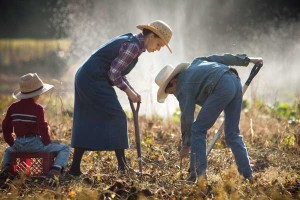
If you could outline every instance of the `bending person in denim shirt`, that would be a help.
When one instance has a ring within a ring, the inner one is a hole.
[[[175,68],[169,65],[166,66],[160,71],[155,80],[159,87],[157,98],[158,102],[163,103],[168,94],[173,94],[179,102],[181,113],[182,148],[180,152],[180,158],[187,156],[191,148],[190,165],[190,174],[188,181],[195,182],[200,175],[206,176],[207,161],[206,156],[206,140],[207,130],[211,128],[223,110],[225,114],[225,139],[227,144],[231,149],[234,155],[238,170],[246,179],[252,179],[252,170],[250,166],[247,150],[240,134],[239,125],[242,100],[242,88],[241,83],[236,71],[228,67],[229,65],[246,66],[250,63],[262,62],[262,58],[251,58],[243,54],[236,55],[228,54],[222,55],[213,55],[205,57],[201,57],[194,59],[192,63],[181,63]],[[194,120],[195,104],[202,106],[195,121]]]

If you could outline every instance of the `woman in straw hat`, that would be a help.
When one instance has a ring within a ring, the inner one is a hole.
[[[162,103],[169,94],[173,94],[179,102],[181,114],[182,148],[180,152],[180,160],[188,154],[191,147],[190,168],[190,177],[186,180],[195,182],[198,176],[202,175],[206,178],[206,169],[207,165],[206,154],[206,138],[207,130],[211,128],[222,111],[224,110],[225,114],[225,139],[227,144],[231,149],[234,155],[238,170],[245,178],[252,179],[252,170],[250,166],[247,150],[239,132],[239,126],[242,98],[242,87],[236,71],[228,67],[228,65],[247,66],[250,62],[254,63],[258,62],[262,62],[262,58],[250,58],[243,54],[239,55],[223,54],[225,55],[214,55],[206,57],[201,57],[194,59],[192,63],[183,63],[178,65],[175,69],[169,65],[163,68],[158,74],[155,80],[159,87],[157,98],[158,102]],[[194,120],[195,104],[202,106],[195,122]]]
[[[140,25],[136,27],[143,32],[135,35],[131,33],[125,34],[114,38],[103,45],[95,52],[90,57],[78,70],[75,77],[75,99],[72,138],[71,144],[74,149],[73,161],[69,173],[71,175],[77,176],[81,175],[80,165],[82,157],[85,151],[115,151],[118,163],[118,169],[124,171],[126,166],[125,151],[129,146],[127,131],[127,120],[126,115],[119,102],[113,85],[124,91],[130,100],[134,102],[141,102],[141,96],[134,90],[125,77],[135,66],[141,53],[145,51],[152,52],[159,51],[163,46],[167,46],[170,51],[169,43],[172,35],[172,31],[168,25],[162,21],[157,20],[147,25]]]
[[[37,101],[40,95],[52,89],[54,85],[43,83],[36,73],[29,73],[19,78],[19,84],[20,88],[13,93],[13,97],[20,100],[20,101],[13,103],[8,109],[5,117],[2,123],[2,126],[4,139],[9,145],[5,152],[1,170],[5,171],[9,169],[10,160],[9,160],[11,152],[37,152],[39,151],[56,152],[57,156],[55,160],[54,165],[48,175],[61,175],[62,169],[66,167],[70,152],[70,148],[66,145],[51,141],[48,131],[48,124],[45,119],[44,114],[44,109]],[[16,139],[13,138],[12,133],[15,132]]]

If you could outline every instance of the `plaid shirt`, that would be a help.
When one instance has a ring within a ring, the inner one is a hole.
[[[45,120],[44,115],[44,108],[40,105],[34,102],[35,101],[31,98],[27,99],[23,99],[19,101],[12,104],[8,109],[5,117],[2,123],[2,127],[4,139],[11,147],[14,143],[14,139],[12,133],[14,132],[17,137],[20,137],[33,135],[37,135],[41,136],[41,139],[45,146],[51,142],[50,137],[48,133],[48,124]]]
[[[143,52],[145,51],[144,42],[144,37],[141,32],[140,34],[135,35],[135,37],[139,40],[140,44],[140,45],[134,42],[124,42],[120,48],[118,57],[115,58],[112,63],[109,71],[108,74],[109,79],[111,80],[113,84],[122,90],[129,88],[127,87],[132,88],[126,78],[126,77],[121,75],[121,72],[125,70],[131,62]]]

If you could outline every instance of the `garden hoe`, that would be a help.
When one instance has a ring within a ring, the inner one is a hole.
[[[243,96],[251,82],[258,72],[259,72],[260,68],[264,65],[261,63],[256,63],[253,67],[248,78],[243,87]],[[209,146],[206,151],[206,157],[208,157],[208,156],[216,142],[222,132],[224,128],[224,122],[223,122],[217,132],[214,136],[214,137],[210,143]]]
[[[130,99],[130,106],[132,110],[134,120],[135,134],[135,138],[137,150],[138,160],[139,168],[139,172],[141,176],[142,174],[142,162],[141,153],[140,136],[139,129],[138,114],[140,106],[140,102],[137,103],[137,107],[135,108],[133,103]]]

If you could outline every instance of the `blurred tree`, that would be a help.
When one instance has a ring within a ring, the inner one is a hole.
[[[68,5],[82,4],[82,1],[54,0],[0,0],[0,38],[59,38],[68,36],[66,30],[68,28],[67,13],[69,12]],[[221,26],[218,28],[223,30],[222,22],[230,22],[230,27],[226,27],[235,30],[246,27],[251,28],[263,27],[264,22],[269,21],[276,21],[279,23],[283,21],[298,21],[300,17],[300,0],[266,0],[262,1],[258,0],[233,0],[229,1],[219,0],[212,0],[209,5],[214,7],[215,12],[211,14],[223,16],[220,18],[216,18]],[[171,6],[176,3],[181,3],[181,1],[165,0],[164,2],[157,1],[157,5],[166,7]],[[192,9],[198,6],[201,6],[204,1],[194,0],[190,0],[188,3],[188,9]],[[223,8],[230,5],[234,8],[228,13],[224,13]],[[100,2],[106,7],[114,2],[101,0]],[[84,3],[84,4],[88,3],[92,5],[98,0],[91,0]],[[124,3],[121,1],[114,1],[115,4]],[[108,11],[108,15],[112,13]]]
[[[64,31],[57,28],[52,20],[58,5],[61,6],[65,6],[67,1],[63,0],[25,0],[27,1],[19,0],[0,0],[0,38],[50,38],[65,37],[66,35]]]

